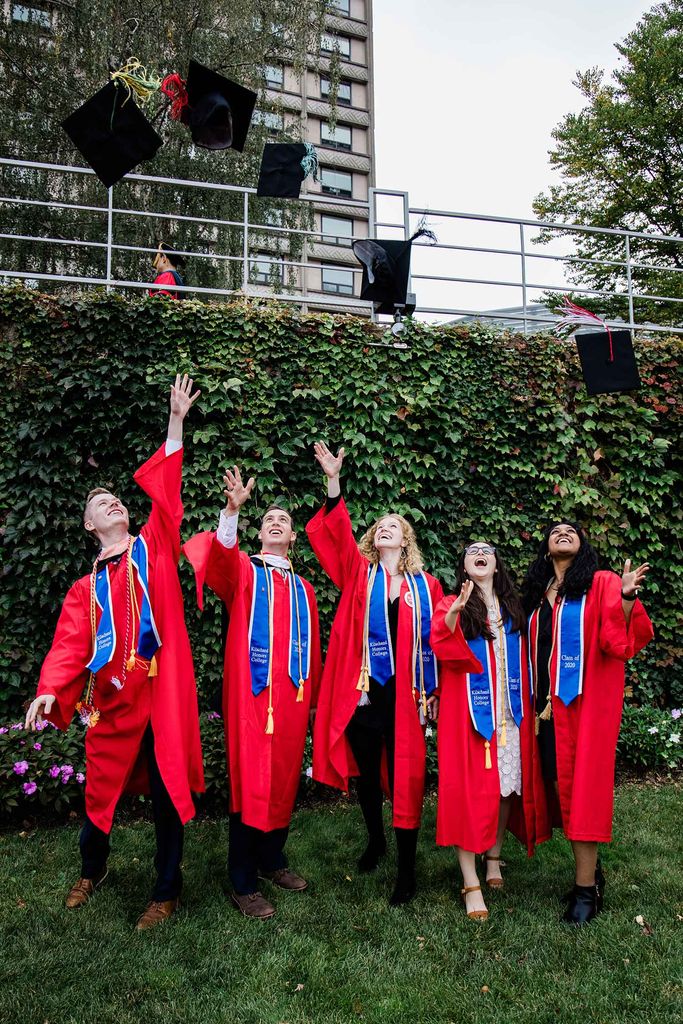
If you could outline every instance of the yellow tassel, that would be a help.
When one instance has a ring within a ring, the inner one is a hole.
[[[369,671],[367,666],[363,664],[361,671],[358,683],[356,689],[360,691],[369,692]]]
[[[304,680],[300,679],[297,693],[296,702],[303,702],[304,698]]]
[[[506,747],[506,720],[504,720],[501,727],[501,733],[499,743],[500,747]]]
[[[266,735],[273,735],[274,731],[273,709],[271,705],[268,709],[268,717],[265,732]]]
[[[492,765],[490,749],[490,742],[485,740],[485,769],[491,769]]]
[[[540,731],[540,715],[537,715],[535,719],[535,735],[538,736]]]
[[[148,673],[148,678],[156,677],[158,674],[158,663],[155,655],[153,655],[150,661]]]
[[[425,720],[427,717],[427,703],[426,692],[422,692],[422,709]]]
[[[131,649],[130,655],[126,663],[126,667],[127,671],[133,671],[135,667],[135,650]]]
[[[550,721],[552,716],[552,703],[550,693],[548,696],[547,703],[545,707],[538,717],[544,721]]]

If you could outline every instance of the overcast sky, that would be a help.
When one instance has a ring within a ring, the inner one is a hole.
[[[531,218],[533,197],[559,178],[550,169],[548,158],[552,131],[566,113],[582,108],[581,96],[572,83],[576,72],[596,65],[610,72],[620,59],[613,44],[624,39],[650,5],[642,0],[545,0],[373,0],[376,127],[376,185],[409,191],[411,206]],[[470,285],[455,304],[469,300],[467,307],[514,305],[521,300],[512,288],[495,293]],[[498,244],[503,236],[488,228],[461,226],[458,235],[474,244]],[[490,258],[476,267],[468,260],[468,276],[497,278]],[[452,240],[449,223],[435,224],[440,240]],[[520,242],[510,231],[501,244],[509,247]],[[544,261],[545,282],[554,268]],[[511,270],[501,269],[501,276],[511,278]],[[428,302],[443,304],[430,294]],[[421,287],[419,303],[425,305]]]

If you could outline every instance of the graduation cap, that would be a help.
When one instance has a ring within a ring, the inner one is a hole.
[[[556,310],[562,317],[554,329],[558,334],[568,327],[575,328],[582,325],[599,326],[604,329],[574,334],[583,373],[589,394],[614,393],[640,388],[640,380],[630,330],[611,330],[602,318],[574,303],[565,295],[561,306]]]
[[[123,85],[111,81],[62,122],[62,127],[106,187],[110,187],[123,177],[141,162],[154,156],[164,142],[136,104],[129,90]]]
[[[422,226],[407,240],[391,240],[365,239],[357,240],[352,243],[352,248],[363,269],[360,298],[374,302],[376,312],[386,314],[395,314],[397,306],[404,307],[403,312],[413,312],[415,303],[407,304],[407,292],[410,273],[411,244],[419,237],[425,236],[436,242],[435,234]]]
[[[591,331],[575,335],[583,375],[589,394],[615,393],[639,388],[641,384],[630,331],[626,330],[608,330],[602,331]]]
[[[187,90],[179,107],[172,111],[172,116],[179,119],[189,127],[193,142],[198,146],[211,150],[233,149],[243,152],[258,94],[234,82],[195,61],[190,59],[187,81],[183,84]],[[169,96],[167,85],[179,76],[168,76],[162,85],[162,90]]]
[[[315,148],[309,143],[268,143],[264,147],[257,188],[257,195],[263,197],[288,198],[298,198],[300,194],[300,187],[305,178],[312,174],[313,180],[317,180],[318,160]]]

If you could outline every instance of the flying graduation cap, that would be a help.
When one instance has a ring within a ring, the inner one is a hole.
[[[576,305],[566,295],[557,311],[564,316],[555,327],[556,332],[568,326],[599,325],[604,329],[574,333],[584,380],[589,394],[615,393],[637,389],[641,384],[630,330],[612,330],[600,317]]]
[[[257,195],[263,197],[286,198],[299,198],[302,181],[310,175],[317,181],[318,159],[315,148],[309,143],[268,143],[264,147],[257,188]]]
[[[144,160],[152,158],[164,142],[135,102],[134,95],[144,101],[159,88],[160,82],[153,74],[149,75],[135,58],[131,58],[122,68],[112,74],[112,80],[62,122],[62,127],[105,186],[109,188]]]
[[[161,86],[162,92],[171,99],[171,117],[188,125],[194,145],[211,150],[233,149],[243,152],[258,94],[191,59],[186,82],[176,74],[167,76]]]
[[[407,306],[407,292],[410,273],[411,244],[419,237],[426,237],[435,243],[437,237],[426,228],[420,227],[408,240],[394,240],[362,239],[352,242],[352,248],[363,269],[360,298],[374,302],[376,312],[393,315],[396,311],[396,307],[404,307],[403,312],[413,312],[415,305]]]

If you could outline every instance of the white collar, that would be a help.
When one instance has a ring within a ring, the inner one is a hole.
[[[267,553],[265,554],[260,554],[257,556],[270,566],[283,570],[289,570],[291,566],[289,559],[285,557]]]

